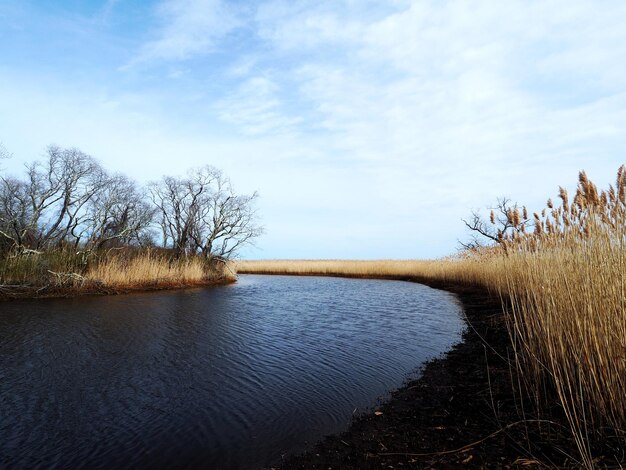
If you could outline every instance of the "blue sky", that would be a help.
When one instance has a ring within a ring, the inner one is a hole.
[[[112,170],[123,171],[143,183],[207,163],[224,169],[240,192],[260,191],[258,210],[267,233],[242,255],[253,258],[431,258],[455,253],[456,241],[467,236],[460,218],[504,195],[537,209],[563,185],[574,188],[578,171],[583,168],[598,183],[606,186],[626,157],[626,1],[471,1],[338,0],[320,1],[132,0],[0,1],[0,142],[14,154],[6,169],[17,173],[23,163],[39,157],[49,143],[80,147]]]

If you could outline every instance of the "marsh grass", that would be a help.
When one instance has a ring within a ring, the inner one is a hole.
[[[148,252],[136,257],[111,256],[98,263],[87,271],[85,276],[88,281],[100,283],[105,286],[124,288],[132,288],[155,285],[168,286],[201,284],[212,278],[218,278],[217,273],[210,271],[206,262],[198,257],[189,257],[177,259]]]
[[[626,168],[619,169],[615,185],[602,192],[581,172],[575,196],[571,202],[563,187],[559,190],[560,205],[548,200],[546,209],[534,215],[532,226],[518,225],[521,215],[518,209],[509,214],[510,222],[519,229],[501,236],[501,243],[497,246],[464,253],[456,257],[433,261],[404,260],[356,261],[327,260],[313,261],[239,261],[236,268],[240,273],[311,274],[365,277],[410,278],[475,286],[499,295],[507,306],[507,323],[513,349],[513,366],[523,381],[523,387],[539,408],[559,404],[580,455],[580,463],[589,468],[594,466],[592,443],[610,437],[617,440],[623,448],[626,443]]]
[[[55,275],[52,273],[71,273],[80,275],[84,273],[88,265],[88,261],[84,254],[60,250],[39,253],[34,251],[21,254],[10,254],[0,257],[0,284],[7,285],[40,287],[54,281]]]
[[[236,279],[229,266],[221,262],[212,262],[203,257],[197,256],[176,257],[166,250],[134,249],[111,250],[100,253],[77,252],[59,249],[40,253],[35,252],[3,256],[0,260],[0,292],[11,298],[14,293],[27,297],[34,293],[48,293],[52,289],[63,289],[62,294],[67,295],[74,293],[139,289],[148,288],[169,288],[202,285],[221,282],[231,282]]]
[[[440,264],[438,261],[404,260],[284,260],[273,260],[251,261],[240,260],[235,263],[238,272],[249,272],[273,274],[280,273],[288,274],[333,275],[341,276],[346,275],[367,277],[402,276],[412,276],[416,273],[438,268]]]

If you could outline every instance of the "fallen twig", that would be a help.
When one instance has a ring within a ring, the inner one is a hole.
[[[480,444],[489,439],[511,428],[521,424],[536,423],[545,423],[554,424],[560,426],[559,424],[548,420],[522,420],[510,424],[498,430],[479,440],[456,449],[444,451],[424,453],[404,453],[400,452],[392,453],[378,453],[377,456],[401,456],[414,457],[429,456],[446,455],[464,452],[471,449],[473,447]]]

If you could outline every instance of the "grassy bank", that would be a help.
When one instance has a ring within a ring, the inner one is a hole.
[[[4,256],[0,261],[0,298],[16,298],[66,296],[94,293],[113,293],[140,290],[164,289],[207,285],[235,281],[235,276],[230,267],[221,262],[212,263],[199,256],[176,257],[164,250],[135,250],[125,249],[96,253],[92,253],[58,250],[39,253],[33,252]]]
[[[239,273],[312,274],[364,277],[405,278],[478,287],[501,297],[507,307],[507,322],[513,354],[510,359],[511,369],[519,378],[518,393],[530,397],[535,406],[533,416],[551,416],[555,410],[566,425],[577,448],[580,463],[588,467],[594,467],[594,448],[605,439],[618,440],[626,444],[626,171],[622,166],[615,185],[602,192],[581,172],[576,194],[571,203],[566,191],[561,189],[558,207],[550,199],[544,210],[534,215],[534,221],[527,225],[515,223],[524,218],[517,208],[508,215],[512,225],[519,228],[508,235],[503,234],[498,246],[465,253],[455,258],[432,261],[332,261],[249,261],[236,263]]]

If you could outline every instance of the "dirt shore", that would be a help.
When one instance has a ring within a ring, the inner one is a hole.
[[[89,295],[118,295],[139,292],[145,292],[169,290],[177,290],[191,288],[216,286],[229,284],[236,281],[228,277],[228,279],[209,280],[201,282],[187,283],[156,283],[134,286],[130,287],[126,286],[106,286],[99,284],[90,283],[83,286],[75,286],[69,287],[49,285],[45,286],[0,286],[0,302],[18,299],[36,299],[59,298],[68,298]]]
[[[543,407],[540,417],[532,411],[536,409],[528,399],[520,399],[521,386],[513,364],[511,342],[508,335],[501,301],[475,289],[446,285],[433,285],[457,293],[464,306],[468,327],[461,342],[445,355],[426,364],[419,379],[408,383],[393,393],[388,401],[370,412],[355,419],[349,430],[341,434],[327,437],[308,452],[288,458],[275,467],[284,469],[301,468],[337,469],[388,468],[517,468],[525,467],[578,468],[577,454],[558,407]],[[624,449],[619,439],[606,439],[596,455],[607,455],[596,462],[598,467],[617,467],[624,459]]]

